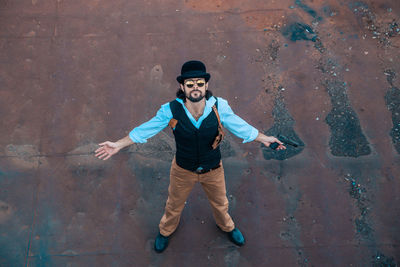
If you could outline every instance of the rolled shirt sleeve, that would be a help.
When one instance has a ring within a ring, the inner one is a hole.
[[[168,103],[164,104],[161,107],[153,118],[130,131],[129,136],[134,143],[146,143],[148,139],[152,137],[164,129],[172,118],[172,113]]]
[[[218,112],[220,116],[222,125],[231,132],[238,137],[243,139],[243,143],[245,143],[253,141],[257,138],[259,131],[234,113],[226,100],[222,98],[218,97]]]

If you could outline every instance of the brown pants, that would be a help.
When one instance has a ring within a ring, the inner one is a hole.
[[[172,234],[178,226],[181,214],[185,204],[185,202],[196,182],[200,182],[201,185],[207,196],[212,209],[214,218],[218,226],[224,231],[228,232],[234,230],[234,223],[229,214],[228,213],[228,201],[226,194],[224,171],[221,161],[221,167],[217,169],[203,174],[199,174],[189,171],[178,166],[174,157],[170,172],[170,184],[168,190],[169,195],[166,203],[165,212],[159,224],[160,232],[163,236],[168,236]]]

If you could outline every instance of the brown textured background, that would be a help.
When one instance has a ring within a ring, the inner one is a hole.
[[[400,82],[397,76],[400,71],[400,4],[398,0],[382,1],[307,0],[259,1],[186,1],[24,0],[0,0],[0,266],[396,266],[400,261],[400,139]],[[174,142],[168,128],[144,145],[133,145],[105,163],[92,156],[98,142],[122,138],[135,126],[151,118],[162,104],[173,99],[178,85],[175,79],[183,63],[191,59],[203,60],[211,74],[210,87],[214,94],[227,99],[235,112],[260,130],[272,134],[286,134],[304,145],[299,148],[277,153],[253,143],[245,144],[230,134],[222,145],[231,215],[248,240],[246,246],[237,248],[216,228],[204,193],[198,185],[188,199],[180,225],[164,254],[156,254],[152,247],[167,195],[169,166],[174,152]],[[304,36],[315,36],[315,40],[290,40],[294,23],[301,23]],[[307,24],[314,34],[304,31]]]

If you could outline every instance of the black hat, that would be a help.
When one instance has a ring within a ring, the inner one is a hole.
[[[207,83],[210,78],[210,74],[206,72],[206,68],[204,64],[202,62],[193,60],[194,61],[189,61],[183,64],[181,71],[181,75],[177,77],[177,81],[182,84],[185,79],[192,78],[205,78],[205,79]]]

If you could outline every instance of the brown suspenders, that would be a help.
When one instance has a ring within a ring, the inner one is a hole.
[[[223,132],[222,125],[220,119],[219,114],[215,105],[212,107],[214,111],[218,121],[218,134],[215,139],[212,145],[213,149],[216,149],[222,141],[225,135],[224,130]]]

